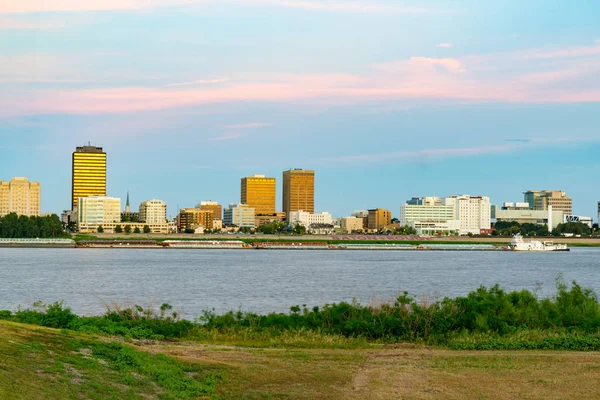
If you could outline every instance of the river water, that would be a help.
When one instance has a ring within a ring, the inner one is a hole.
[[[14,309],[31,306],[36,299],[48,302],[63,300],[78,314],[99,314],[105,311],[104,303],[116,302],[122,305],[138,304],[142,305],[167,303],[181,308],[185,317],[194,319],[206,308],[220,312],[239,309],[260,312],[285,311],[295,304],[312,306],[355,299],[364,304],[390,300],[405,290],[417,297],[435,298],[464,295],[482,285],[488,286],[498,283],[505,289],[534,289],[541,297],[554,294],[555,278],[561,274],[568,283],[573,280],[600,293],[600,249],[578,247],[566,253],[533,253],[453,251],[313,251],[257,250],[93,249],[4,249],[0,251],[0,309]]]

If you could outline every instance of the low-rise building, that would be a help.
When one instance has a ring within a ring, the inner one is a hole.
[[[286,216],[284,212],[278,212],[274,213],[262,214],[255,215],[255,227],[258,227],[275,222],[283,222],[286,220]]]
[[[91,196],[89,197],[79,197],[77,209],[78,213],[77,223],[79,232],[86,233],[97,232],[100,225],[108,233],[111,229],[111,225],[114,229],[115,225],[120,223],[121,214],[120,209],[121,199],[105,196]]]
[[[338,221],[340,229],[345,233],[351,233],[361,231],[365,228],[363,226],[364,218],[352,217],[345,217],[343,218],[339,218]]]
[[[201,226],[205,229],[213,229],[213,210],[202,210],[198,208],[185,208],[181,209],[177,217],[177,227],[179,232],[183,232],[189,230],[194,230]]]
[[[568,197],[567,196],[565,191],[557,190],[530,190],[524,193],[524,201],[528,203],[532,209],[539,210],[547,210],[550,205],[554,211],[563,211],[565,215],[572,215],[572,198]]]
[[[384,227],[391,224],[391,218],[392,220],[391,212],[388,210],[380,208],[375,208],[377,209],[372,209],[368,210],[368,214],[367,227],[370,230],[379,230],[384,229]]]
[[[223,226],[236,226],[240,228],[255,228],[255,209],[245,204],[230,203],[228,208],[224,209],[223,214]]]
[[[545,210],[540,210],[532,209],[528,202],[516,203],[505,202],[502,207],[494,206],[492,208],[491,218],[496,220],[496,222],[516,222],[520,224],[526,224],[547,225],[550,232],[564,221],[565,214],[564,211],[554,210],[552,206],[550,206]]]
[[[213,213],[213,219],[223,220],[223,207],[217,202],[211,200],[207,200],[205,201],[201,201],[197,207],[201,210],[211,210]]]
[[[307,232],[308,232],[315,235],[331,235],[335,233],[335,228],[333,224],[315,223],[308,226]]]
[[[311,213],[301,210],[300,210],[290,213],[288,221],[291,226],[302,225],[308,230],[312,224],[324,224],[333,225],[333,219],[331,214],[327,212],[323,212],[318,214]]]

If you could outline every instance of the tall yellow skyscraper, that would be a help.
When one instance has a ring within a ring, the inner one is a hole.
[[[266,177],[263,175],[254,175],[250,177],[241,178],[241,203],[246,204],[255,210],[255,215],[262,214],[274,214],[276,211],[276,179]]]
[[[101,147],[89,146],[77,147],[72,156],[72,206],[73,210],[77,206],[79,197],[102,196],[106,196],[106,154]]]
[[[314,214],[314,170],[293,169],[283,172],[283,198],[282,211],[286,213],[286,218],[289,218],[290,213],[300,210]]]

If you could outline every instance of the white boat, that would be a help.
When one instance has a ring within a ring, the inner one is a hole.
[[[566,244],[556,244],[551,241],[544,241],[542,242],[533,240],[529,242],[525,242],[520,234],[516,234],[513,238],[512,242],[509,246],[509,249],[515,251],[532,251],[537,252],[560,251],[569,251],[569,250]]]

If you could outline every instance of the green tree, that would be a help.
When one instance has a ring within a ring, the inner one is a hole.
[[[97,229],[98,234],[99,233],[103,233],[104,231],[103,227],[100,225],[99,225]]]
[[[151,233],[151,230],[149,226],[148,225],[144,225],[143,230],[144,233],[147,234]]]
[[[137,234],[141,233],[140,228],[136,226],[134,230],[134,233]]]
[[[293,229],[293,233],[298,235],[302,235],[306,234],[306,227],[302,226],[304,225],[296,224]]]
[[[132,226],[128,224],[128,225],[125,226],[124,231],[127,234],[131,234],[132,230],[131,227]]]
[[[123,231],[123,229],[121,225],[119,224],[117,224],[114,229],[114,232],[117,233],[122,233]]]

